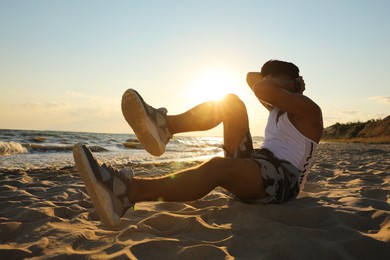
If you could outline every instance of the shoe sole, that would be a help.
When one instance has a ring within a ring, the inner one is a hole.
[[[123,94],[122,99],[122,113],[126,120],[133,130],[138,139],[142,144],[145,150],[151,154],[155,156],[159,156],[165,152],[165,144],[160,140],[160,136],[157,127],[149,117],[147,112],[145,108],[143,100],[135,90],[129,89]]]
[[[84,183],[93,204],[100,218],[104,224],[112,228],[116,226],[120,223],[120,217],[113,214],[108,214],[114,212],[112,203],[111,198],[109,194],[101,184],[99,184],[94,174],[82,144],[79,143],[74,146],[73,153],[74,160],[80,177]]]

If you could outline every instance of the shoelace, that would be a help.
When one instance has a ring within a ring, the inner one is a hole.
[[[122,180],[127,183],[131,181],[130,180],[125,174],[125,172],[121,171],[119,171],[119,170],[115,168],[110,165],[108,165],[105,163],[104,163],[100,166],[105,168],[107,169]]]
[[[165,115],[169,112],[168,111],[165,107],[157,108],[157,109],[150,105],[144,102],[144,105],[147,106],[148,111],[154,111],[154,110],[159,112]]]
[[[168,111],[165,107],[161,107],[161,108],[156,109],[162,113],[162,114],[166,115],[168,112]]]
[[[120,171],[117,169],[111,166],[104,163],[100,166],[105,168],[112,173],[117,177],[122,180],[125,184],[129,184],[130,183],[130,179],[126,176],[124,170],[128,169],[126,168],[122,169],[122,171]],[[125,209],[121,214],[121,216],[125,213],[128,208],[133,208],[134,210],[134,203],[130,202],[126,194],[127,193],[125,193],[121,195],[122,202],[124,203]],[[122,197],[123,196],[125,197]]]

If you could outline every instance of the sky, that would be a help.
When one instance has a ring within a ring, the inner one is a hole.
[[[371,1],[353,0],[297,0],[293,1],[249,0],[188,0],[102,1],[74,0],[42,1],[0,0],[0,129],[58,130],[115,133],[132,133],[121,113],[121,97],[126,88],[136,89],[151,106],[166,107],[170,114],[179,114],[202,102],[230,93],[236,94],[246,103],[252,135],[263,135],[268,113],[259,103],[245,82],[247,72],[260,70],[262,64],[271,59],[290,61],[297,65],[306,83],[305,94],[322,107],[325,127],[334,124],[382,118],[390,114],[390,15],[390,1],[382,0]],[[193,135],[222,135],[221,126],[204,133],[197,132]]]

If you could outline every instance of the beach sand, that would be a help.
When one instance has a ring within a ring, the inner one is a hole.
[[[278,205],[244,204],[234,199],[222,189],[217,189],[200,200],[186,203],[158,202],[137,203],[135,210],[126,213],[120,226],[114,230],[107,229],[100,222],[87,193],[74,168],[32,170],[27,172],[3,170],[0,175],[0,259],[38,258],[85,259],[113,258],[118,259],[302,259],[390,259],[390,145],[377,145],[321,143],[316,156],[305,188],[296,200]],[[200,162],[182,162],[134,165],[135,175],[162,174],[198,164]]]

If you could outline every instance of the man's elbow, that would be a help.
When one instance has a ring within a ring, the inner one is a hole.
[[[249,72],[247,75],[246,80],[249,86],[253,89],[254,85],[260,81],[262,80],[261,74],[257,72]]]

